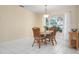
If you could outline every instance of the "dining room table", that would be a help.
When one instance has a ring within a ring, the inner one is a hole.
[[[55,32],[53,31],[48,30],[48,31],[41,32],[41,37],[43,37],[48,38],[49,40],[48,41],[50,42],[50,39],[49,39],[51,37],[51,33]]]
[[[54,32],[49,30],[47,31],[41,32],[41,36],[42,35],[46,36],[51,34],[52,33]]]

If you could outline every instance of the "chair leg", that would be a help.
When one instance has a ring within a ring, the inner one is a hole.
[[[57,42],[54,36],[54,40],[57,45]]]
[[[33,48],[35,41],[35,40],[34,41],[32,45]]]
[[[56,38],[55,40],[56,45],[57,43]]]
[[[40,41],[38,41],[39,49],[40,47]]]
[[[39,47],[40,49],[40,41],[37,41]],[[32,45],[33,48],[35,41],[35,40],[34,41]]]
[[[52,45],[54,45],[53,41],[52,40]]]
[[[52,45],[54,45],[53,39],[51,39]]]

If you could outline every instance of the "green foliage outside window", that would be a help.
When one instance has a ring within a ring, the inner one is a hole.
[[[52,19],[50,19],[50,25],[53,26],[57,26],[57,21],[56,20],[57,18],[56,17],[52,17]]]
[[[56,27],[57,29],[57,31],[62,32],[62,28],[60,27],[61,23],[59,26],[58,21],[59,23],[58,18],[60,17],[53,16],[49,21],[47,17],[46,20],[46,26],[44,26],[45,30],[48,30],[49,24],[49,22],[51,27]]]

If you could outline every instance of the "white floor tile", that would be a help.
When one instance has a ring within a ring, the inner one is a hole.
[[[2,43],[0,43],[0,54],[78,54],[79,52],[79,50],[73,49],[68,47],[68,41],[67,41],[63,39],[62,38],[62,34],[61,33],[57,33],[56,38],[57,42],[57,46],[56,43],[53,47],[52,44],[48,43],[50,44],[47,44],[47,46],[43,44],[42,43],[40,50],[37,45],[36,47],[35,44],[32,48],[33,38],[30,37],[30,38],[19,39],[15,40]]]

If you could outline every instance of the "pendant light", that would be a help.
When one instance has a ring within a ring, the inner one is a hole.
[[[50,17],[49,16],[47,12],[47,5],[45,5],[45,12],[44,17],[46,18]]]

